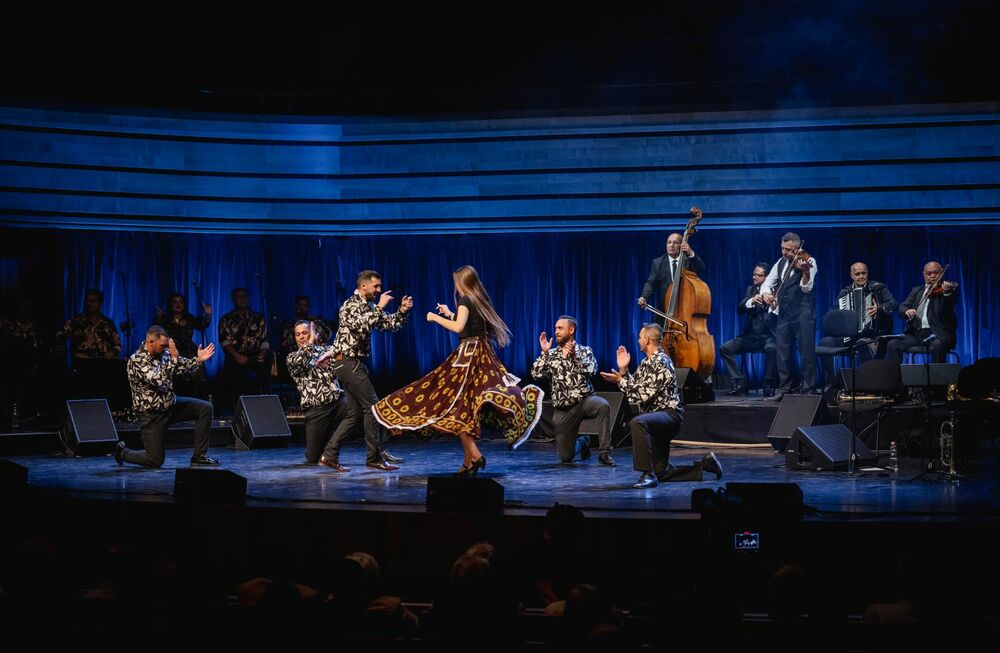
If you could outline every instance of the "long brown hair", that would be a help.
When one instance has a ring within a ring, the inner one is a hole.
[[[471,266],[465,265],[454,272],[456,312],[458,303],[458,287],[462,288],[484,321],[488,337],[494,340],[498,347],[504,348],[509,344],[511,334],[508,327],[495,311],[489,295],[482,283],[476,270]]]

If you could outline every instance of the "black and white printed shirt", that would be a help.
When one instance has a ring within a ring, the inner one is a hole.
[[[357,290],[342,305],[339,312],[339,325],[333,347],[335,352],[350,358],[367,358],[370,354],[370,338],[372,329],[379,329],[385,331],[397,331],[405,325],[409,317],[409,311],[405,312],[398,311],[391,314],[386,313],[373,302],[368,301]]]
[[[303,409],[307,408],[327,406],[336,403],[342,395],[342,391],[332,370],[332,366],[322,367],[317,365],[318,360],[325,352],[331,351],[332,347],[313,344],[295,350],[287,356],[287,365],[289,372],[300,394],[300,405]]]
[[[561,408],[572,407],[594,392],[591,377],[598,372],[598,365],[591,348],[577,343],[571,356],[565,356],[561,347],[555,344],[548,352],[543,352],[535,361],[531,370],[531,375],[536,378],[550,377],[551,381],[551,394],[554,406]]]
[[[683,408],[676,382],[675,368],[671,359],[661,348],[651,356],[642,361],[635,373],[621,379],[619,386],[631,403],[637,403],[643,413],[672,409],[681,412]]]
[[[268,339],[268,327],[267,322],[263,315],[249,310],[244,312],[235,309],[223,316],[219,324],[219,334],[222,348],[231,344],[238,353],[251,358],[256,357],[260,352],[269,350],[270,346]]]
[[[138,413],[159,413],[171,407],[176,401],[171,378],[176,374],[189,375],[198,370],[203,365],[196,358],[172,357],[169,351],[164,351],[158,359],[148,352],[143,345],[128,358],[127,365],[127,373],[132,395],[133,409]]]

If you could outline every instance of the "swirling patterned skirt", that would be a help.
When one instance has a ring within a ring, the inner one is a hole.
[[[456,436],[461,434],[479,439],[483,425],[500,429],[510,447],[515,449],[528,438],[541,416],[543,391],[535,385],[517,386],[520,380],[505,369],[486,338],[469,338],[462,341],[443,363],[425,376],[381,399],[372,408],[376,420],[396,435],[409,431],[429,429]]]

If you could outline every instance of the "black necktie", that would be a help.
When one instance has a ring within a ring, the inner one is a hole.
[[[671,274],[672,276],[672,281],[676,280],[677,268],[677,259],[673,259],[672,262]]]

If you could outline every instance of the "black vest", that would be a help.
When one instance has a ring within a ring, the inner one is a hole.
[[[815,297],[813,292],[803,292],[800,285],[803,273],[799,270],[793,269],[788,276],[783,285],[779,285],[777,293],[779,300],[779,315],[787,318],[791,318],[806,312],[810,314],[814,313]],[[788,265],[788,260],[783,256],[778,265],[778,272],[779,282],[784,277],[784,273]]]

